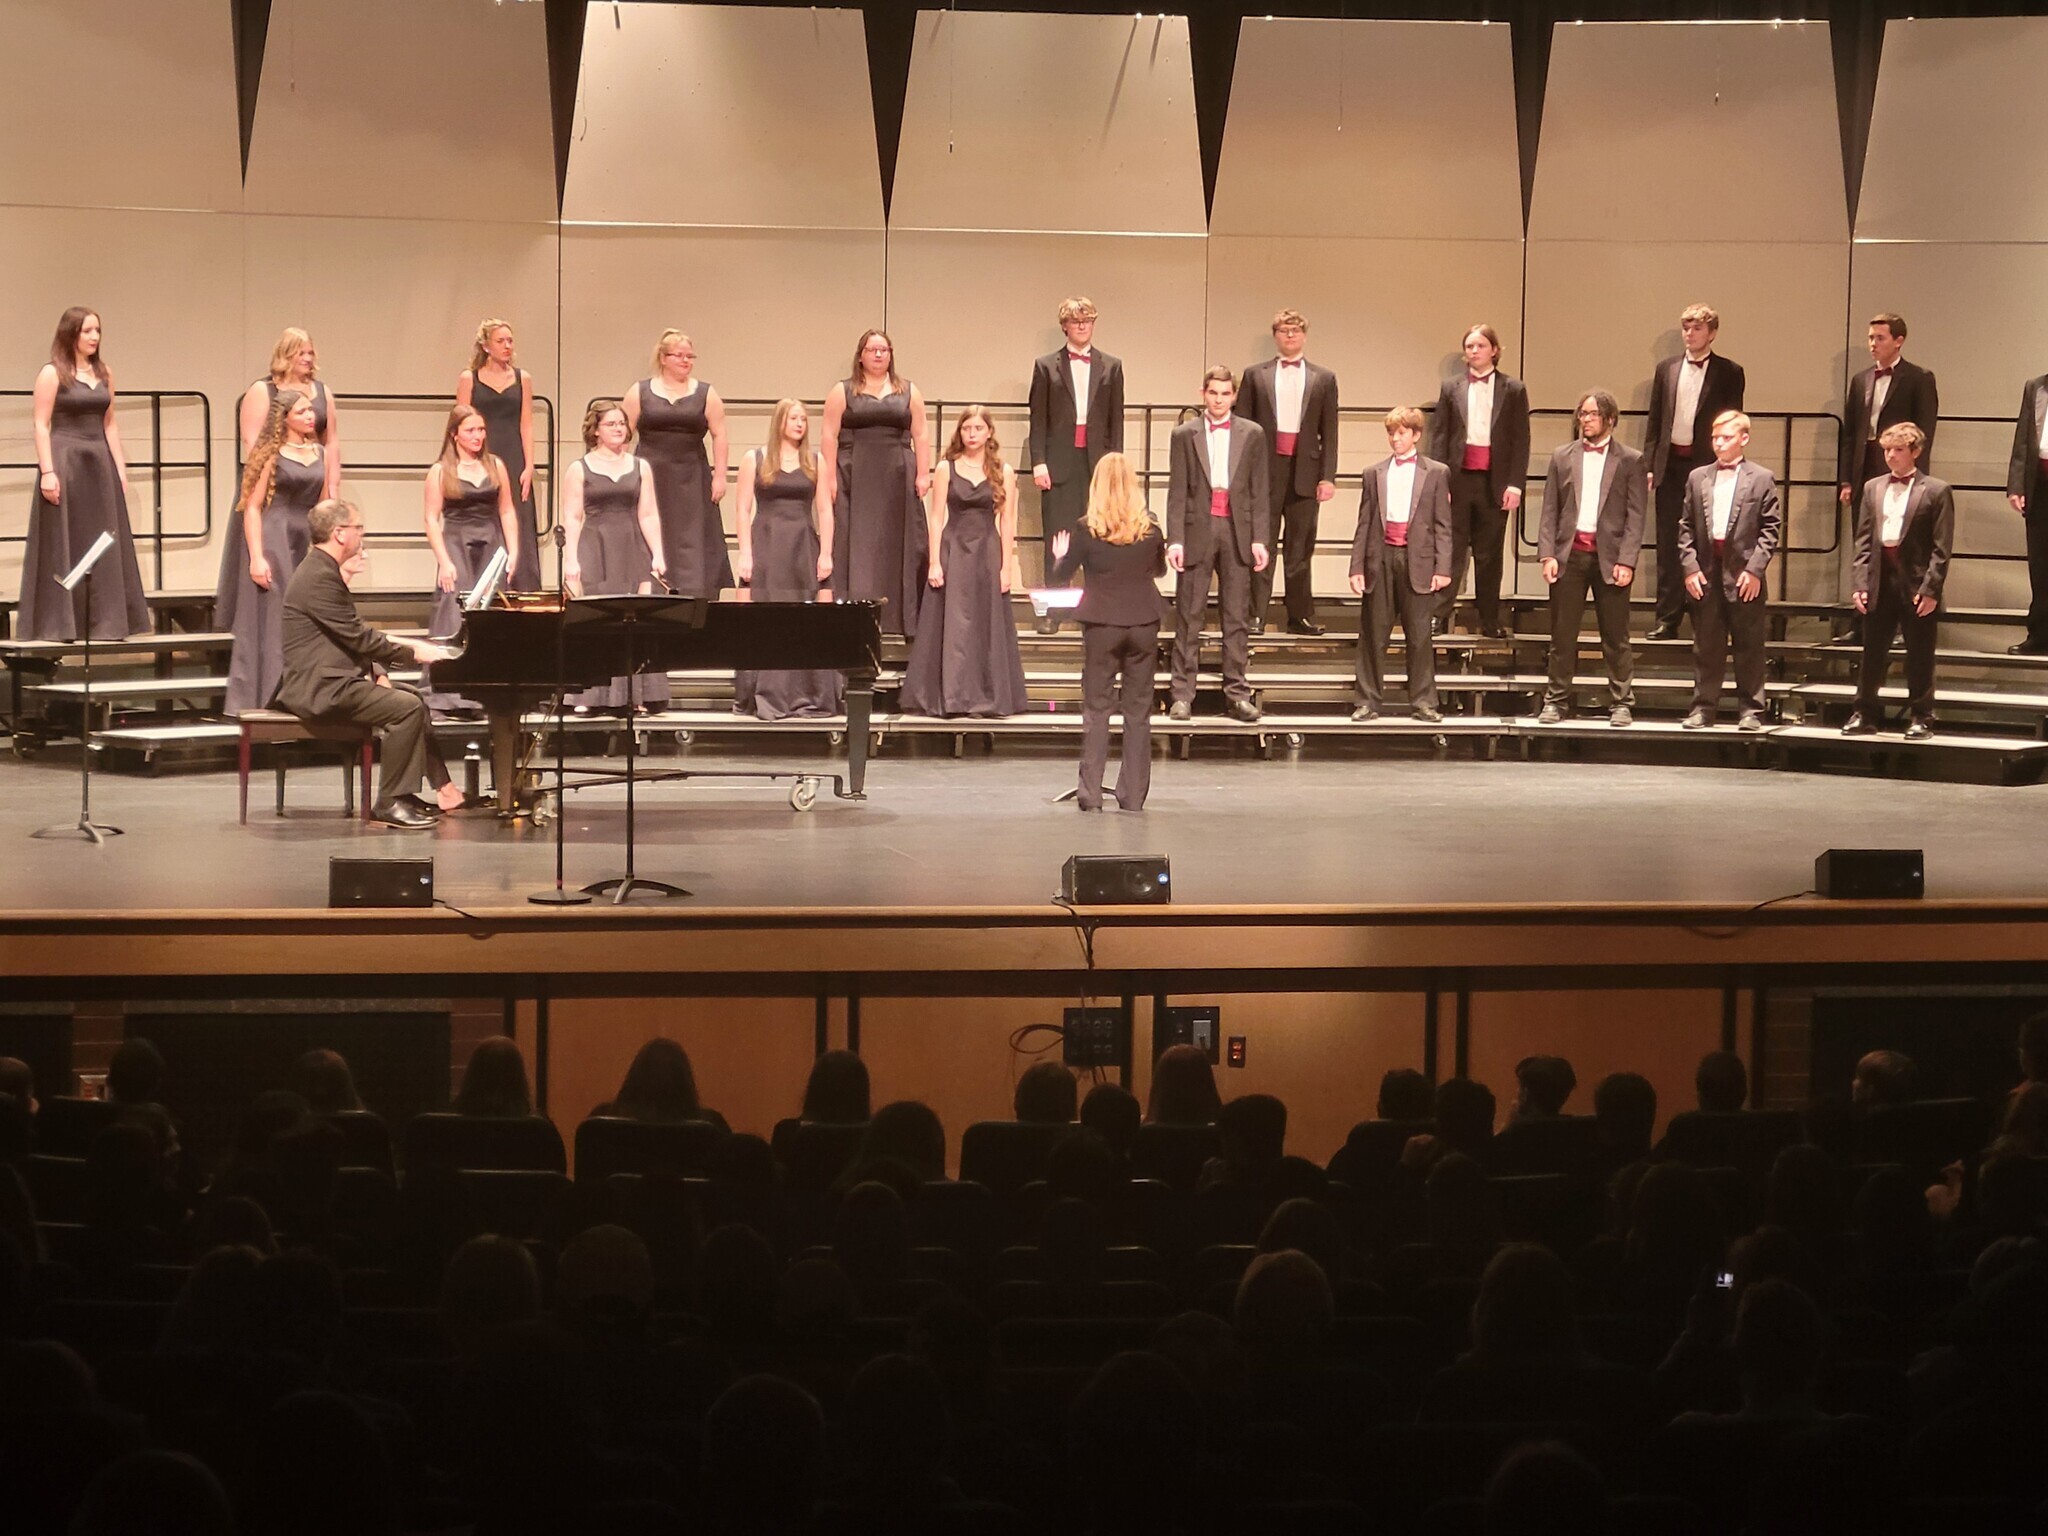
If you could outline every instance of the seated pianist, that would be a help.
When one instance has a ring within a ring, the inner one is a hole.
[[[380,823],[408,829],[432,828],[443,811],[460,807],[463,793],[451,780],[432,736],[429,708],[417,690],[395,684],[376,667],[447,660],[455,653],[428,640],[392,637],[361,621],[344,575],[357,564],[364,526],[359,508],[338,498],[319,502],[308,516],[314,545],[289,582],[283,608],[283,673],[273,704],[303,720],[361,725],[382,731],[378,793],[370,815]],[[415,793],[423,778],[435,786],[435,800],[424,800]]]

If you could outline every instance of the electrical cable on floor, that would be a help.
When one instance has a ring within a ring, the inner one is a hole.
[[[447,899],[438,896],[433,899],[433,905],[445,909],[470,922],[480,926],[467,932],[467,936],[473,940],[483,940],[495,936],[495,929],[483,926],[487,921],[479,915],[463,909]]]
[[[1698,937],[1714,940],[1724,940],[1738,937],[1752,930],[1755,925],[1747,923],[1740,923],[1726,928],[1706,928],[1688,924],[1680,925],[1683,931]],[[1809,887],[1798,891],[1783,894],[1755,903],[1742,914],[1745,919],[1773,906],[1818,893]]]

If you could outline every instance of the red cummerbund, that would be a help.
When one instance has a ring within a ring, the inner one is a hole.
[[[1595,534],[1590,531],[1575,531],[1571,548],[1576,552],[1592,552],[1595,548]]]
[[[1408,544],[1408,532],[1409,524],[1405,522],[1395,523],[1391,522],[1386,525],[1384,539],[1385,543],[1392,547],[1405,548]]]
[[[1227,517],[1229,513],[1229,496],[1227,490],[1221,489],[1212,489],[1210,507],[1210,515],[1217,517]]]
[[[1474,446],[1468,445],[1464,450],[1461,466],[1466,471],[1484,471],[1490,469],[1491,461],[1491,452],[1489,446]]]
[[[1294,455],[1299,434],[1292,432],[1276,432],[1277,452],[1282,456],[1290,457]]]
[[[1693,455],[1693,444],[1679,444],[1675,442],[1669,445],[1669,454],[1675,457],[1690,459]]]
[[[1087,428],[1085,423],[1077,423],[1074,432],[1073,446],[1078,449],[1085,449],[1087,445]]]

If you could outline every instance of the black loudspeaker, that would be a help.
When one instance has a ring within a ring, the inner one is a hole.
[[[433,903],[433,864],[431,860],[395,859],[359,859],[331,857],[329,863],[329,907],[430,907]]]
[[[1916,899],[1924,896],[1924,859],[1922,850],[1888,849],[1835,849],[1828,849],[1815,859],[1814,889],[1819,896],[1837,899]]]
[[[1168,904],[1171,898],[1169,861],[1163,856],[1137,855],[1091,856],[1075,855],[1066,860],[1062,874],[1060,901],[1075,905]]]

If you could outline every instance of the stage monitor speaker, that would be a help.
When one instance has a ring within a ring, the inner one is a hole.
[[[360,859],[331,857],[329,863],[329,908],[352,907],[430,907],[433,903],[433,861],[412,859]]]
[[[1118,855],[1098,856],[1074,855],[1064,863],[1059,900],[1074,905],[1169,904],[1171,897],[1169,860],[1161,855]]]
[[[1833,848],[1816,857],[1814,869],[1814,889],[1819,896],[1836,899],[1916,899],[1924,896],[1924,858],[1922,850]]]

